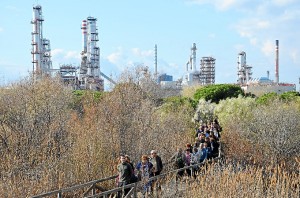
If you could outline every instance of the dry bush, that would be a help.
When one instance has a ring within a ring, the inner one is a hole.
[[[67,123],[69,114],[68,107],[70,100],[70,92],[64,89],[58,80],[44,79],[41,81],[35,81],[29,78],[1,91],[0,98],[0,136],[1,140],[0,144],[1,156],[2,160],[1,165],[1,185],[0,196],[16,197],[34,192],[34,188],[29,188],[29,186],[36,185],[45,182],[49,188],[58,188],[58,177],[57,172],[59,164],[58,162],[66,156],[70,145],[68,132],[65,127]],[[45,181],[45,177],[52,178],[51,180]],[[49,175],[45,175],[45,171],[49,173]],[[23,185],[28,184],[28,186]]]
[[[226,165],[220,166],[216,164],[202,170],[203,172],[195,181],[187,185],[185,190],[183,193],[183,197],[218,197],[222,198],[229,197],[258,197],[256,198],[265,197],[300,197],[300,180],[299,173],[293,173],[291,174],[287,172],[278,165],[274,170],[274,167],[257,168],[251,167],[240,168],[239,166]]]
[[[168,137],[172,137],[173,133],[180,133],[185,135],[186,124],[177,117],[170,121],[174,127],[166,129],[160,128],[167,125],[168,119],[158,117],[156,100],[161,96],[150,92],[153,90],[142,89],[139,83],[134,83],[132,79],[119,85],[110,93],[105,94],[99,102],[95,101],[91,93],[87,94],[82,101],[82,111],[74,111],[70,108],[73,101],[70,90],[66,90],[57,79],[43,79],[39,81],[27,79],[6,89],[2,89],[0,94],[0,147],[2,160],[1,167],[0,197],[23,197],[74,185],[95,179],[116,174],[113,168],[119,153],[130,154],[137,162],[142,154],[147,154],[152,149],[159,149]],[[179,135],[176,139],[183,139]],[[147,87],[144,81],[143,86]]]
[[[136,162],[140,160],[141,155],[145,154],[149,154],[152,149],[157,149],[165,162],[175,150],[177,146],[183,146],[188,138],[191,127],[190,115],[192,111],[183,108],[177,112],[164,113],[163,109],[157,108],[156,104],[152,97],[148,97],[148,93],[141,89],[141,87],[133,83],[123,83],[118,86],[111,92],[104,95],[98,104],[90,105],[91,103],[85,105],[84,115],[83,119],[77,118],[73,131],[81,131],[76,137],[81,138],[76,142],[80,141],[81,147],[87,148],[88,146],[93,145],[98,147],[98,153],[93,151],[93,158],[97,159],[98,164],[95,164],[91,167],[96,167],[103,172],[104,175],[111,175],[113,171],[109,165],[117,158],[120,153],[124,153],[130,155],[133,161]],[[73,149],[79,152],[86,150],[78,147]],[[81,135],[82,133],[89,134],[88,137]],[[190,111],[188,116],[187,111]]]
[[[241,125],[240,132],[242,136],[248,139],[255,144],[256,143],[263,146],[257,148],[262,150],[263,156],[276,164],[281,162],[290,163],[294,163],[294,157],[299,157],[300,149],[299,144],[300,140],[299,129],[300,131],[300,126],[298,121],[300,120],[300,111],[296,108],[292,102],[286,103],[278,100],[274,100],[272,104],[259,106],[251,111],[252,116],[252,120],[245,120]]]

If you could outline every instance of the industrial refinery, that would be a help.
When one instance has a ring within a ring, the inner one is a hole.
[[[62,64],[58,70],[52,68],[50,40],[43,38],[43,24],[44,20],[42,14],[42,7],[39,5],[33,7],[33,17],[32,22],[33,27],[32,36],[32,54],[33,72],[37,80],[43,76],[52,76],[58,72],[62,79],[65,84],[70,86],[74,89],[79,89],[104,90],[103,80],[100,76],[100,49],[97,44],[98,40],[97,24],[97,19],[93,17],[88,17],[82,21],[82,42],[81,63],[79,67],[74,66],[71,64]],[[108,78],[107,76],[104,77]]]
[[[248,65],[247,66],[246,57],[246,53],[243,51],[238,54],[238,62],[237,60],[238,68],[237,66],[238,72],[238,77],[237,82],[245,92],[254,94],[258,96],[263,94],[266,93],[274,92],[278,94],[279,94],[290,91],[296,91],[296,86],[295,84],[285,83],[280,83],[279,80],[279,40],[275,40],[275,81],[271,80],[269,76],[269,71],[267,71],[267,76],[265,77],[253,78],[252,75],[252,67]]]
[[[199,69],[197,69],[197,65],[196,50],[197,50],[196,43],[193,43],[193,44],[191,48],[191,54],[187,63],[186,64],[186,72],[187,72],[184,77],[182,82],[183,86],[200,85],[207,85],[214,84],[215,82],[215,61],[216,59],[212,57],[202,57],[200,61],[200,65]]]
[[[43,22],[44,20],[42,14],[42,8],[40,5],[36,5],[38,6],[33,7],[33,18],[31,22],[33,26],[32,35],[32,52],[31,50],[34,75],[38,78],[42,76],[49,75],[51,75],[52,65],[51,57],[51,53],[50,40],[43,37]]]
[[[52,76],[58,73],[65,84],[73,89],[86,89],[104,91],[104,78],[114,85],[116,82],[102,72],[100,65],[100,52],[97,23],[97,18],[89,16],[81,22],[82,40],[81,63],[76,66],[69,64],[60,65],[58,70],[52,68],[50,40],[43,37],[43,25],[44,19],[42,13],[42,7],[39,5],[33,7],[33,17],[31,22],[32,26],[32,52],[33,73],[37,80],[44,76]],[[157,45],[155,45],[154,52],[154,75],[158,83],[163,88],[181,89],[185,86],[203,85],[208,85],[215,84],[215,66],[216,58],[209,56],[203,56],[200,60],[197,67],[197,50],[196,43],[193,43],[190,49],[190,55],[185,66],[185,73],[181,79],[174,81],[172,76],[165,73],[159,74],[157,60]],[[244,91],[259,95],[263,93],[271,92],[282,93],[288,91],[296,91],[296,85],[287,83],[279,83],[279,40],[276,40],[275,53],[275,81],[269,80],[269,70],[266,77],[252,78],[252,67],[247,64],[246,54],[245,50],[238,53],[237,62],[237,84],[241,86]]]

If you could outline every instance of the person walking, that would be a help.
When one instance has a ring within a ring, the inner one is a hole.
[[[153,176],[159,175],[163,169],[163,164],[160,156],[157,155],[157,151],[156,150],[152,150],[151,153],[150,161],[153,165]]]
[[[148,179],[153,176],[153,165],[150,161],[149,163],[149,159],[147,155],[143,155],[140,162],[136,165],[136,169],[138,173],[138,177],[141,182],[142,180],[143,186],[143,194],[150,193],[151,193],[151,189],[150,189],[152,182]]]
[[[157,151],[156,150],[152,150],[151,153],[150,161],[153,165],[153,172],[152,170],[153,176],[155,176],[160,175],[160,174],[163,169],[163,164],[160,156],[157,155]],[[151,190],[153,191],[154,187],[158,187],[156,188],[161,189],[161,186],[159,184],[159,180],[158,178],[155,182],[154,180],[151,186]]]
[[[177,148],[177,152],[170,158],[170,162],[171,161],[175,160],[174,165],[176,169],[180,169],[184,167],[185,165],[186,158],[185,154],[182,149],[183,148]],[[183,174],[184,174],[184,170],[181,170],[177,172],[176,180],[177,182],[178,178],[182,178]]]
[[[120,162],[117,166],[118,176],[118,187],[121,187],[130,184],[131,179],[132,177],[133,171],[131,166],[128,162],[127,164],[126,157],[124,155],[120,155]],[[124,189],[124,192],[120,191],[118,192],[118,196],[116,197],[120,198],[122,197],[122,193],[124,197],[128,193],[130,189],[131,188],[126,188],[128,189]]]

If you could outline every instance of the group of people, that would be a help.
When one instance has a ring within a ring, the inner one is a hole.
[[[196,165],[189,169],[178,171],[177,175],[180,177],[179,178],[183,176],[184,172],[186,172],[188,176],[192,176],[196,177],[198,171],[200,167],[197,164],[218,156],[219,152],[219,143],[220,133],[222,129],[216,119],[209,124],[201,124],[196,131],[196,135],[194,144],[187,143],[185,149],[178,148],[176,153],[171,157],[170,161],[173,161],[176,169],[180,169],[186,166]],[[146,155],[142,155],[141,160],[134,166],[130,161],[129,156],[125,155],[120,155],[120,162],[117,167],[118,173],[118,187],[124,186],[138,181],[142,181],[143,185],[143,193],[152,192],[153,188],[155,182],[149,181],[149,178],[160,174],[163,169],[163,165],[160,155],[159,157],[156,150],[152,150],[150,157]],[[124,195],[126,195],[130,189],[124,189]],[[120,191],[117,197],[121,197],[122,193]]]
[[[196,177],[197,171],[198,173],[199,168],[198,164],[212,158],[218,157],[219,151],[219,140],[220,136],[221,128],[217,120],[215,120],[209,124],[201,124],[199,128],[196,131],[196,136],[194,144],[187,143],[185,149],[179,148],[178,147],[177,151],[171,158],[174,162],[175,168],[179,169],[187,166],[196,165],[189,169],[178,171],[178,176],[181,177],[183,176],[184,172],[186,172],[188,176],[192,176]]]
[[[161,158],[157,155],[157,151],[152,149],[150,157],[146,155],[142,155],[141,160],[134,168],[134,166],[130,161],[130,159],[128,155],[121,155],[120,158],[120,162],[117,167],[118,173],[118,187],[121,187],[138,181],[142,181],[143,183],[143,191],[144,193],[151,192],[153,188],[154,182],[150,181],[149,182],[149,178],[160,174],[163,169],[163,164]],[[124,189],[124,196],[128,193],[130,189],[128,189],[130,188]],[[118,192],[118,197],[122,197],[122,192]]]

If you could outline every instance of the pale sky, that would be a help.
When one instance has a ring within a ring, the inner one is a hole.
[[[192,44],[197,43],[197,69],[200,69],[200,59],[204,56],[213,56],[216,60],[216,83],[235,83],[237,79],[237,56],[240,51],[245,51],[247,55],[247,64],[253,67],[253,78],[265,76],[270,70],[270,79],[274,80],[275,56],[275,40],[279,39],[279,82],[285,82],[299,85],[300,69],[300,0],[147,0],[38,0],[0,0],[0,84],[9,83],[28,75],[28,71],[32,71],[31,55],[32,7],[37,4],[41,5],[44,18],[43,29],[44,37],[50,39],[52,52],[53,67],[58,69],[60,64],[70,64],[79,65],[82,45],[81,21],[89,16],[97,18],[99,39],[101,71],[107,75],[116,76],[126,68],[141,64],[147,66],[154,72],[154,45],[158,45],[158,72],[173,75],[174,81],[184,75]]]

